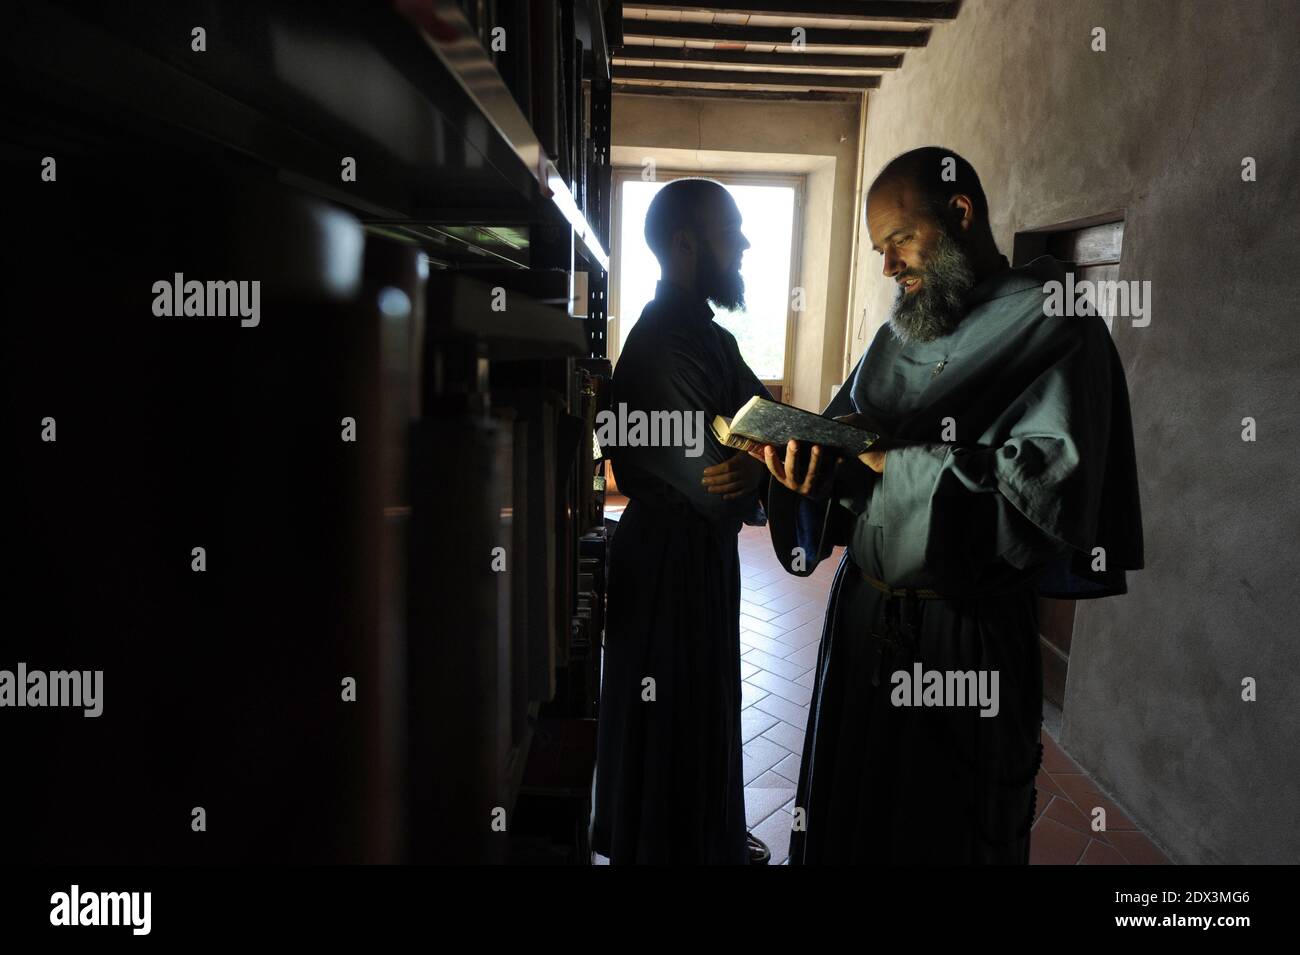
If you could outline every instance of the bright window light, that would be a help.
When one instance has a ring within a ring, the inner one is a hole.
[[[744,282],[747,307],[744,312],[715,309],[718,322],[736,337],[742,357],[759,378],[770,381],[784,379],[786,331],[790,302],[790,275],[795,191],[789,186],[726,184],[742,215],[742,231],[752,246],[743,254],[741,272]],[[645,305],[653,298],[660,269],[644,238],[645,217],[651,201],[665,183],[628,180],[622,184],[619,256],[618,260],[620,348]]]

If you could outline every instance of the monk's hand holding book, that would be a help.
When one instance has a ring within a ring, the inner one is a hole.
[[[841,460],[856,458],[877,474],[883,470],[883,451],[875,447],[881,438],[864,416],[851,415],[833,419],[809,411],[756,396],[741,407],[733,418],[715,417],[713,425],[714,435],[722,445],[748,452],[753,459],[763,462],[770,474],[784,487],[807,497],[824,498],[829,494],[835,470]]]
[[[883,473],[886,451],[882,448],[865,451],[857,455],[858,460],[877,474]],[[865,415],[857,413],[836,417],[834,420],[865,430],[871,430],[872,426]]]
[[[764,445],[761,449],[749,452],[756,458],[760,455],[769,472],[782,486],[801,495],[814,499],[823,499],[829,494],[838,460],[834,450],[815,445],[808,446],[791,439],[783,450],[770,445]]]
[[[864,421],[856,425],[757,396],[747,401],[732,418],[716,416],[712,428],[714,435],[722,445],[743,451],[758,451],[764,444],[783,449],[792,440],[802,445],[817,445],[825,451],[833,451],[848,456],[855,456],[874,447],[881,437]]]

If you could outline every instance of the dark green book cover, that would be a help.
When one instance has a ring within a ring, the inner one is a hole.
[[[755,396],[738,410],[734,418],[716,417],[713,423],[714,434],[723,445],[747,452],[766,443],[780,447],[792,440],[838,450],[854,456],[868,450],[880,440],[879,435],[800,408]]]

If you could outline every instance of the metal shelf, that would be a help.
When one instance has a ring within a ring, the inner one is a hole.
[[[304,7],[279,0],[218,6],[193,0],[162,4],[17,3],[6,15],[7,34],[2,44],[9,114],[17,108],[30,128],[40,130],[52,115],[78,116],[119,142],[220,150],[271,168],[280,180],[352,209],[365,221],[427,226],[527,227],[540,220],[564,220],[573,230],[576,250],[592,268],[608,269],[608,255],[457,6],[443,0],[402,4],[408,19],[380,5],[335,0]],[[448,256],[482,260],[472,241],[447,245]],[[341,181],[342,157],[356,159],[356,182]],[[206,52],[191,49],[191,30],[206,30]],[[507,245],[503,258],[521,263],[523,250]]]

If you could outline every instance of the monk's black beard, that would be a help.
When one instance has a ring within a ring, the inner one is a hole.
[[[930,341],[953,332],[964,317],[966,297],[975,284],[975,272],[963,247],[945,233],[940,236],[934,251],[921,271],[922,284],[914,294],[908,294],[899,286],[890,312],[889,321],[894,334],[902,343]]]
[[[721,269],[713,248],[705,241],[701,246],[703,253],[699,265],[700,270],[697,279],[699,288],[713,305],[721,309],[734,311],[745,309],[744,282],[739,271],[725,272]]]

